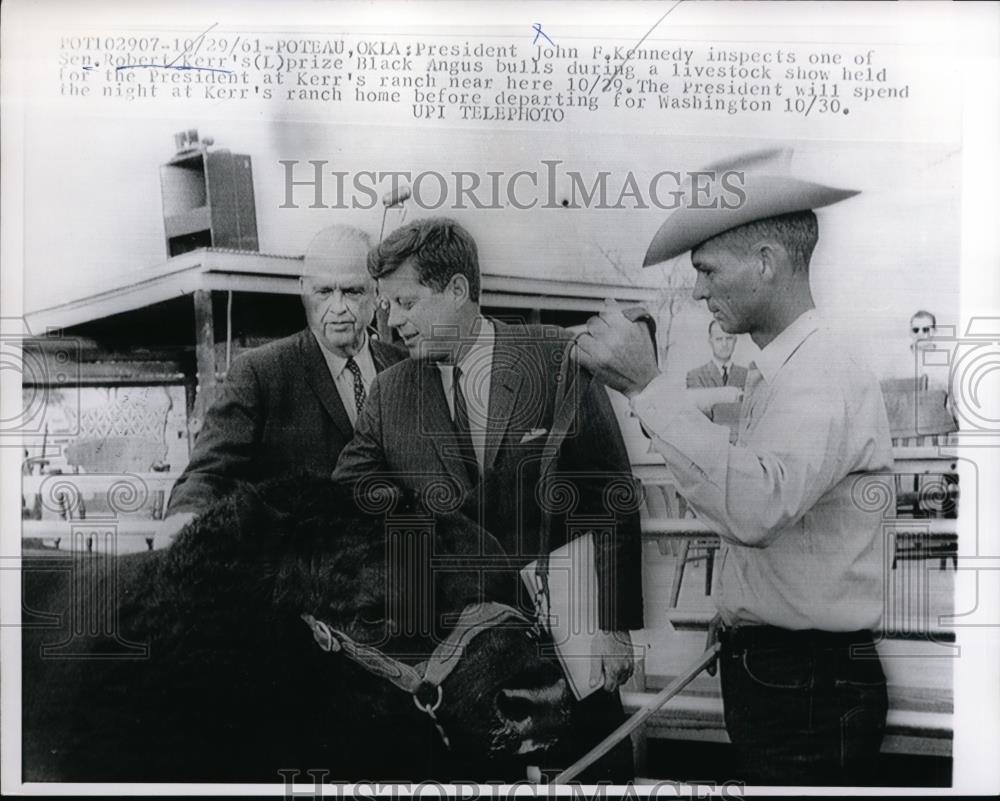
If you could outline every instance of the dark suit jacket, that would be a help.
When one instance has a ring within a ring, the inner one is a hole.
[[[569,333],[551,326],[509,326],[497,321],[483,475],[479,487],[473,485],[461,456],[437,367],[429,361],[406,360],[380,374],[372,387],[352,442],[344,448],[334,474],[335,480],[364,483],[364,478],[378,475],[417,492],[429,491],[435,485],[449,488],[433,498],[440,506],[449,504],[446,498],[499,539],[519,567],[538,557],[541,512],[536,494],[541,457],[552,420],[559,367]],[[606,532],[597,537],[597,563],[601,602],[600,625],[607,631],[642,627],[641,546],[638,504],[622,501],[631,489],[632,474],[627,452],[604,386],[594,381],[579,401],[573,430],[563,443],[555,469],[576,487],[574,508],[554,519],[549,551],[589,529]]]
[[[724,386],[721,371],[713,360],[692,370],[687,373],[686,384],[688,389],[720,387]],[[747,367],[731,364],[729,372],[725,386],[735,386],[741,388],[745,386],[747,375]]]
[[[172,490],[167,513],[201,512],[214,501],[231,491],[239,481],[255,482],[304,470],[330,475],[341,449],[353,437],[353,428],[315,336],[308,329],[246,353],[233,361],[219,396],[207,412],[188,465]],[[403,350],[372,340],[371,351],[377,371],[407,357]]]

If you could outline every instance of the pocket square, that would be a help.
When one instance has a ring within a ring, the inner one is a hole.
[[[548,434],[548,429],[544,428],[537,428],[531,430],[524,434],[520,441],[520,445],[526,443],[544,436]]]

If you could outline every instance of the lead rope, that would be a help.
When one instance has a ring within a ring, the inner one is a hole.
[[[648,704],[642,707],[576,762],[553,779],[551,784],[565,784],[580,775],[583,771],[612,750],[615,746],[643,724],[646,720],[675,696],[705,669],[716,661],[720,647],[720,643],[714,643],[671,683],[657,694]]]
[[[441,704],[443,693],[440,686],[438,686],[438,695],[437,699],[433,705],[421,705],[416,695],[413,695],[414,704],[430,718],[442,741],[447,750],[451,750],[451,745],[450,740],[435,713],[435,711]]]

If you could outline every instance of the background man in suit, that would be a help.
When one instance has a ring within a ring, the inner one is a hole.
[[[218,398],[209,409],[185,471],[174,486],[158,544],[165,545],[191,519],[242,481],[256,482],[302,469],[329,475],[343,446],[353,437],[353,425],[376,373],[406,356],[400,349],[371,339],[366,332],[375,310],[375,285],[365,266],[370,240],[364,232],[347,226],[332,226],[318,232],[306,250],[300,286],[308,325],[303,331],[251,351],[234,360]]]
[[[554,327],[509,325],[480,316],[480,276],[476,243],[462,227],[447,218],[415,221],[392,233],[369,257],[369,269],[379,280],[379,294],[389,302],[389,325],[400,334],[412,357],[377,376],[358,422],[355,438],[342,452],[333,479],[362,482],[366,476],[389,475],[398,483],[417,491],[449,486],[455,508],[460,508],[498,538],[518,568],[538,557],[541,510],[536,496],[541,455],[553,418],[557,376],[569,333]],[[601,635],[597,638],[591,681],[613,692],[634,669],[628,630],[642,627],[640,526],[637,505],[610,501],[616,490],[633,491],[627,453],[604,387],[594,381],[579,400],[574,429],[563,442],[555,469],[575,505],[570,516],[556,516],[549,546],[553,550],[574,535],[595,530]],[[589,697],[594,741],[604,735],[623,717],[617,694],[598,692]],[[630,770],[631,755],[626,746],[623,767],[620,754],[606,766],[620,778]],[[585,526],[567,533],[567,518],[587,521]]]
[[[723,330],[714,318],[709,324],[708,337],[713,356],[711,361],[686,373],[686,385],[688,389],[733,386],[744,388],[748,368],[732,363],[732,356],[736,342],[736,336]]]

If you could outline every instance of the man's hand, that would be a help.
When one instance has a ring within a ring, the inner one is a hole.
[[[601,313],[588,321],[586,330],[577,337],[577,356],[582,366],[591,372],[603,383],[629,397],[641,392],[648,384],[660,374],[655,354],[647,329],[642,323],[631,322],[613,300],[607,300]]]
[[[629,631],[615,631],[611,632],[601,631],[595,638],[592,645],[591,673],[590,682],[592,687],[603,685],[604,689],[610,693],[630,678],[634,669],[634,654]]]
[[[158,550],[168,547],[184,527],[196,517],[195,513],[188,512],[184,512],[169,516],[161,522],[153,542],[153,549]]]
[[[726,386],[724,387],[696,388],[685,390],[687,398],[691,400],[698,409],[707,415],[711,413],[714,406],[721,403],[735,403],[741,401],[743,390],[735,386]]]

